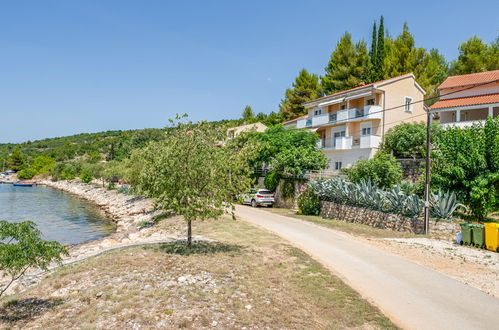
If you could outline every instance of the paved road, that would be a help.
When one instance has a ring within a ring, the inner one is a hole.
[[[245,206],[237,206],[236,211],[238,217],[278,234],[306,252],[319,261],[340,277],[363,296],[376,305],[396,324],[406,329],[499,329],[499,300],[480,291],[442,274],[414,263],[398,256],[383,251],[361,242],[350,239],[342,233],[310,223],[292,218]]]

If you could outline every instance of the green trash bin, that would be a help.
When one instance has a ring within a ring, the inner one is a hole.
[[[480,248],[485,248],[485,232],[484,225],[482,224],[473,224],[472,227],[472,235],[473,245]]]
[[[473,244],[472,227],[473,225],[470,223],[462,223],[460,224],[461,228],[462,238],[462,243],[465,245],[471,245]]]

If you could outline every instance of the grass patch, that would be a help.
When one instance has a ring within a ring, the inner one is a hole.
[[[376,307],[365,300],[356,292],[302,251],[291,246],[277,236],[242,221],[224,219],[216,221],[194,222],[193,233],[216,240],[216,242],[197,242],[189,249],[184,241],[112,251],[79,263],[62,267],[43,280],[39,285],[15,297],[19,302],[3,308],[19,308],[19,303],[28,299],[44,300],[51,296],[59,296],[59,304],[47,305],[40,313],[17,319],[0,319],[0,328],[51,328],[55,324],[61,328],[130,328],[206,328],[214,325],[221,329],[247,328],[324,329],[366,328],[371,329],[396,328]]]
[[[240,246],[236,245],[226,244],[218,242],[193,241],[192,246],[188,247],[185,240],[168,243],[163,243],[156,246],[145,248],[152,248],[159,251],[169,254],[187,255],[202,254],[226,253],[233,252],[240,252]]]
[[[353,235],[357,235],[370,238],[405,238],[418,237],[418,235],[406,232],[401,232],[385,229],[377,228],[367,225],[332,219],[323,218],[319,216],[315,216],[299,215],[292,211],[284,208],[273,208],[267,210],[270,212],[310,222],[333,229],[345,232]]]

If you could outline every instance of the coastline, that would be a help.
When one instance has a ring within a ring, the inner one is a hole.
[[[185,238],[185,229],[178,217],[172,217],[161,226],[153,225],[141,228],[140,223],[152,223],[156,217],[164,213],[154,209],[154,204],[152,200],[141,196],[120,194],[116,191],[79,182],[65,180],[54,182],[47,180],[40,180],[37,184],[50,187],[84,200],[99,207],[116,226],[116,231],[107,236],[73,245],[67,246],[69,256],[64,258],[61,265],[71,264],[96,256],[111,250],[142,245],[165,243]],[[44,276],[60,266],[54,263],[47,271],[35,270],[28,272],[7,290],[6,295],[18,293],[37,284]],[[193,237],[197,239],[205,239],[200,237]]]

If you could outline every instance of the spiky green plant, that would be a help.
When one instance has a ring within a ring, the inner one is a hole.
[[[431,216],[437,219],[451,219],[453,214],[457,209],[461,207],[466,208],[463,204],[459,203],[455,193],[448,191],[444,193],[440,190],[436,193],[431,193],[430,200],[430,206],[431,204],[430,212]]]

